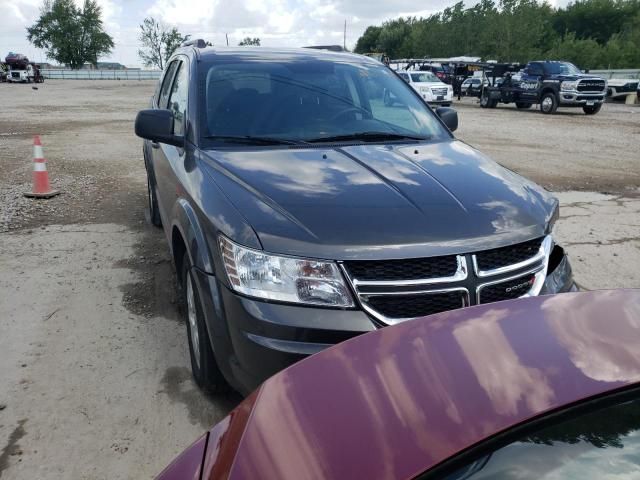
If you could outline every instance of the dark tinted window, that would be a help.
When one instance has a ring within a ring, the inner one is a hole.
[[[582,74],[582,72],[574,65],[570,63],[566,62],[552,62],[544,64],[545,73],[549,74],[570,75]]]
[[[158,107],[162,109],[166,108],[167,102],[176,68],[179,62],[174,60],[169,66],[164,77],[158,101]]]
[[[450,138],[426,105],[414,94],[412,89],[385,66],[377,64],[343,63],[305,59],[285,62],[267,61],[256,58],[212,65],[205,70],[204,79],[207,130],[209,136],[266,136],[286,139],[305,140],[375,131],[433,138]]]
[[[542,75],[544,72],[541,64],[539,63],[531,63],[528,68],[528,73],[531,75]]]
[[[185,117],[187,106],[188,84],[188,67],[186,63],[180,62],[173,86],[171,90],[168,107],[172,111],[174,118],[174,133],[177,135],[184,135],[184,129]]]
[[[549,426],[508,445],[468,465],[451,475],[447,476],[445,480],[556,480],[567,479],[590,480],[640,478],[640,400],[634,400],[609,407]]]

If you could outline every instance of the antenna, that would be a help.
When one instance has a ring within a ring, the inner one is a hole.
[[[344,30],[343,43],[343,47],[346,52],[346,38],[347,22],[345,18],[344,25]]]

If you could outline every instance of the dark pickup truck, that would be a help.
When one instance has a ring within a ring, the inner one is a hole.
[[[497,75],[489,76],[490,84],[484,88],[480,98],[480,105],[484,108],[495,108],[498,103],[515,103],[517,108],[524,109],[530,108],[534,104],[539,104],[541,113],[554,114],[558,107],[581,107],[585,113],[589,115],[596,114],[601,108],[607,92],[607,82],[603,78],[583,73],[574,65],[568,62],[552,61],[534,61],[528,63],[522,71],[514,74],[506,71],[500,85],[496,84]],[[493,71],[500,72],[500,66],[496,66]]]

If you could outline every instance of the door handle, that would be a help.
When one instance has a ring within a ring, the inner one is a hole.
[[[160,147],[159,143],[154,141],[151,141],[151,144],[152,148],[157,149]]]

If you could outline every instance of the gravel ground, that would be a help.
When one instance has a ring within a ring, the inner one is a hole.
[[[140,141],[132,134],[135,112],[146,105],[155,87],[155,82],[50,81],[33,89],[30,85],[0,85],[0,245],[0,478],[86,478],[90,479],[149,478],[157,473],[178,453],[240,400],[233,396],[207,398],[195,387],[190,377],[184,325],[179,321],[172,269],[162,231],[149,226],[145,217],[146,187]],[[482,110],[469,98],[455,105],[461,114],[458,136],[512,169],[557,192],[563,208],[555,233],[571,256],[577,280],[585,288],[640,287],[640,158],[640,107],[607,104],[599,115],[587,117],[577,110],[564,110],[552,117],[502,106],[494,110]],[[32,135],[41,134],[52,182],[64,194],[46,201],[27,200],[21,194],[30,188]]]

